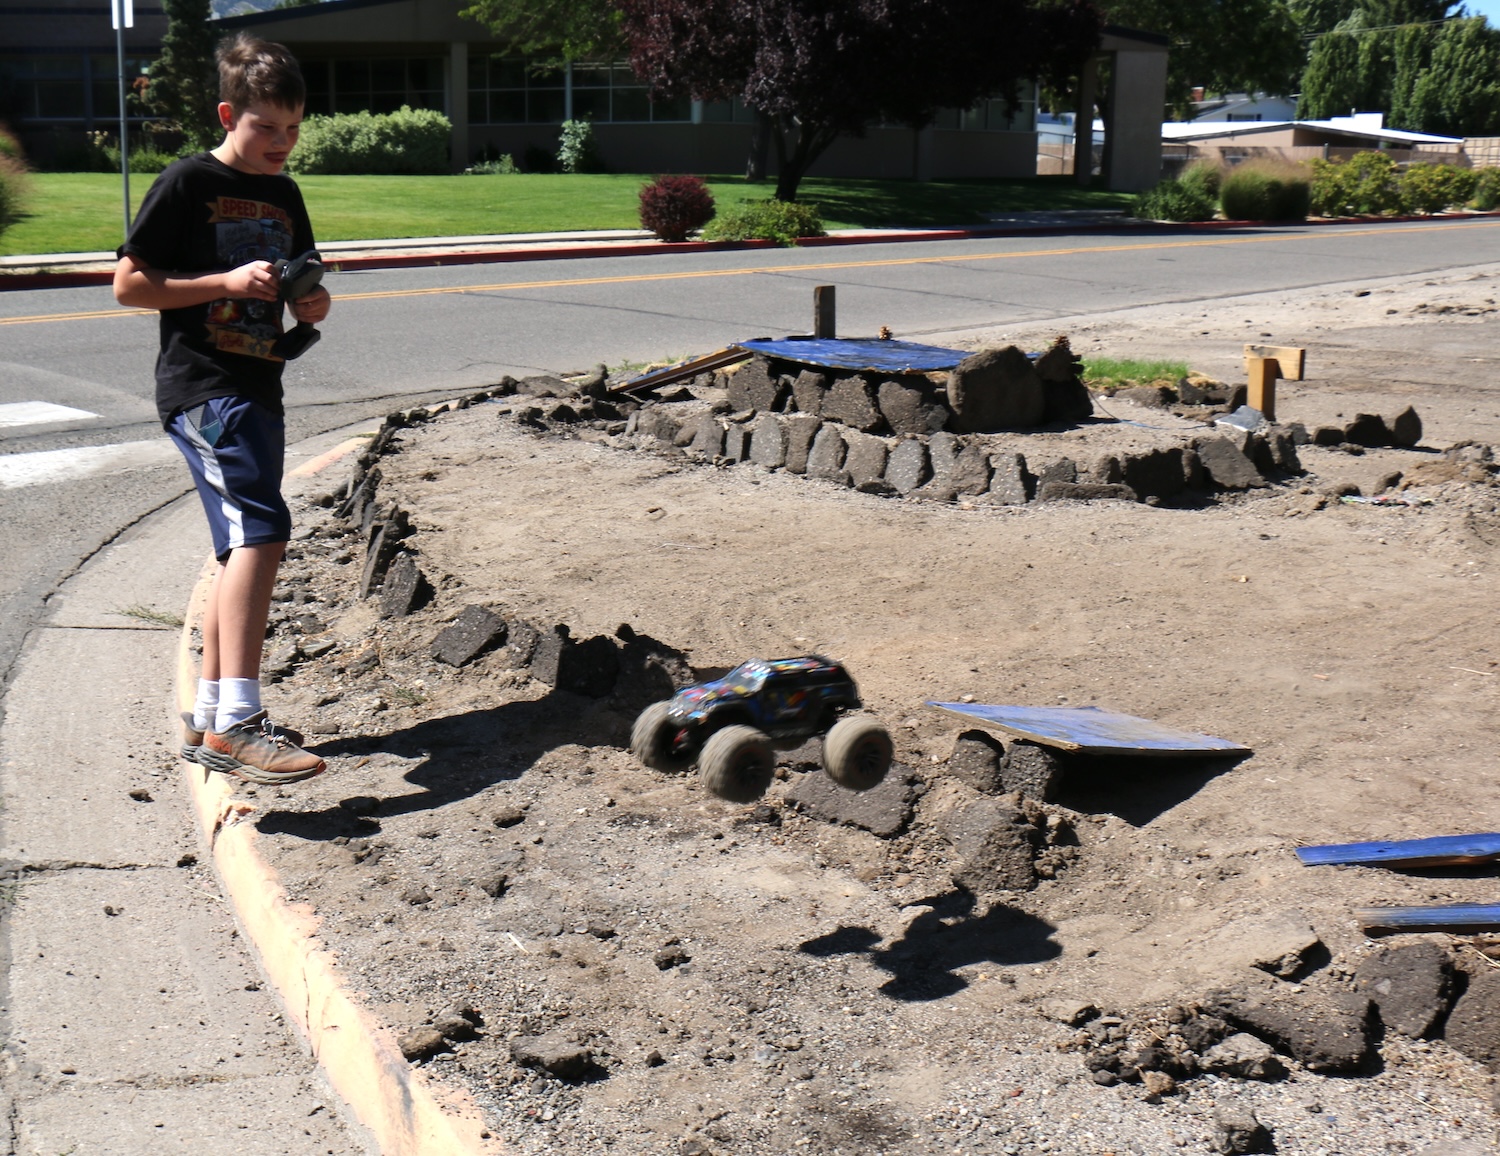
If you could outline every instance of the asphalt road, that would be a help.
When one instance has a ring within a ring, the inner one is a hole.
[[[1404,224],[1161,231],[1127,229],[1079,234],[635,257],[604,257],[329,274],[335,304],[320,345],[287,369],[290,438],[302,438],[407,405],[492,383],[502,376],[647,362],[711,351],[736,340],[809,331],[814,285],[836,285],[840,336],[873,335],[882,326],[911,341],[972,328],[1078,317],[1173,301],[1200,301],[1462,267],[1500,252],[1500,220],[1481,219]],[[0,520],[8,547],[0,564],[0,690],[44,601],[62,578],[118,532],[187,489],[186,476],[153,419],[151,374],[157,344],[155,315],[117,308],[107,287],[0,292]],[[5,424],[6,406],[41,401],[85,411]]]

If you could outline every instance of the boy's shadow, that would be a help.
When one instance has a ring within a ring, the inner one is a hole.
[[[378,753],[419,761],[402,776],[419,790],[385,797],[356,796],[331,807],[308,811],[266,811],[255,824],[261,832],[317,840],[375,832],[380,818],[436,809],[479,794],[498,783],[517,780],[545,753],[562,745],[620,745],[628,736],[629,721],[605,703],[554,688],[540,698],[428,720],[379,736],[350,735],[305,747],[324,758],[353,757]]]
[[[1049,938],[1056,929],[1044,920],[999,903],[976,915],[977,900],[971,893],[958,889],[924,901],[932,910],[917,915],[902,937],[886,946],[875,948],[881,937],[868,928],[844,926],[798,945],[801,952],[820,958],[844,954],[867,954],[873,964],[893,977],[878,988],[886,997],[907,1002],[926,1001],[950,996],[967,987],[969,981],[956,973],[959,968],[980,962],[1006,966],[1040,962],[1060,955],[1061,948]]]

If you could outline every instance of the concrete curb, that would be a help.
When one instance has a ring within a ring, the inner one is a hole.
[[[436,1090],[402,1055],[390,1031],[365,1010],[342,981],[333,954],[317,946],[318,917],[308,906],[290,903],[277,875],[258,850],[254,804],[237,798],[233,779],[184,763],[184,776],[203,840],[208,847],[224,893],[267,978],[333,1088],[375,1141],[382,1156],[507,1156],[510,1150],[486,1130],[479,1108],[465,1097]],[[196,681],[192,634],[201,617],[216,565],[210,556],[190,597],[178,646],[176,692],[179,710],[191,709]],[[343,443],[303,464],[294,473],[305,476],[318,472],[368,443],[359,437]]]
[[[1125,218],[1108,222],[983,226],[945,229],[862,231],[801,239],[798,247],[813,248],[867,244],[965,240],[1026,236],[1053,236],[1098,233],[1127,229],[1133,233],[1206,232],[1291,225],[1318,227],[1464,220],[1500,216],[1500,212],[1475,211],[1427,217],[1326,218],[1299,222],[1223,221],[1168,223]],[[533,241],[512,248],[447,249],[402,253],[367,252],[349,255],[325,254],[327,266],[334,271],[432,267],[608,257],[765,250],[778,247],[771,241],[718,242],[691,241],[675,243],[629,240],[555,244]],[[0,291],[97,286],[113,283],[113,265],[108,269],[85,269],[51,272],[0,272]]]

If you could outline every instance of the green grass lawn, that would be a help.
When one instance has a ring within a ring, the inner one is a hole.
[[[639,228],[637,192],[650,176],[517,174],[477,176],[306,176],[299,179],[320,241]],[[806,179],[798,198],[818,205],[828,228],[922,227],[978,224],[990,213],[1041,209],[1124,208],[1130,195],[1078,188],[1069,176],[1000,181],[964,180],[943,181]],[[0,235],[0,255],[114,250],[123,237],[123,201],[119,175],[88,173],[32,173],[21,219]],[[719,206],[772,195],[774,184],[747,184],[741,177],[706,177]],[[153,179],[152,174],[131,175],[133,212]]]

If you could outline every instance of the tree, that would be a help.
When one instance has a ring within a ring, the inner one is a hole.
[[[1295,92],[1305,56],[1299,26],[1285,0],[1105,0],[1101,5],[1108,23],[1167,36],[1170,43],[1168,62],[1168,101],[1179,109],[1186,109],[1193,88],[1202,87],[1211,92],[1263,92],[1280,95]]]
[[[1363,80],[1360,69],[1360,52],[1358,37],[1348,32],[1335,32],[1319,39],[1315,45],[1302,78],[1302,89],[1297,112],[1299,119],[1323,119],[1335,115],[1345,115],[1361,106],[1363,95]]]
[[[210,22],[210,0],[163,0],[162,5],[168,21],[160,55],[151,67],[145,102],[155,114],[164,118],[195,148],[208,148],[218,143],[222,135],[217,113],[218,82],[214,54],[217,36]]]
[[[571,61],[607,58],[622,50],[623,46],[619,31],[619,12],[610,0],[475,0],[459,14],[485,24],[521,53]]]
[[[777,199],[792,201],[809,166],[841,135],[861,135],[870,124],[882,121],[924,127],[944,108],[967,108],[986,98],[1015,99],[1018,84],[1069,68],[1097,46],[1099,18],[1091,4],[1081,1],[1042,10],[1025,0],[618,0],[632,67],[658,97],[688,96],[702,100],[737,99],[767,119],[778,162]]]
[[[1489,27],[1483,18],[1452,20],[1442,27],[1432,46],[1431,65],[1414,78],[1406,113],[1412,130],[1454,136],[1485,136],[1500,133],[1500,31]]]

